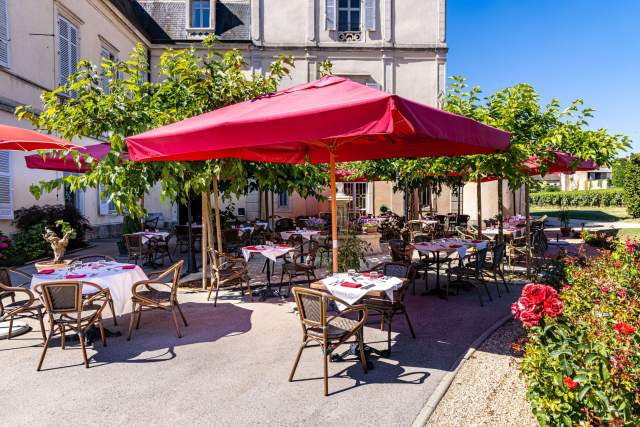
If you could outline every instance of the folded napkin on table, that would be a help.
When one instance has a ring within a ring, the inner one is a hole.
[[[129,265],[131,264],[122,266],[122,269],[127,270],[131,270],[136,268],[136,265]]]
[[[66,279],[75,279],[82,278],[86,277],[86,274],[70,274],[65,276]]]
[[[40,270],[37,274],[51,274],[55,272],[55,269],[42,269],[44,270]]]
[[[353,288],[359,288],[363,285],[362,284],[350,282],[343,282],[340,286],[344,287]]]

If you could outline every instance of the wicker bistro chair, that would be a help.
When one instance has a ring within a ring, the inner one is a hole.
[[[241,240],[238,230],[233,228],[231,229],[225,229],[221,231],[222,237],[222,241],[224,253],[228,253],[238,255],[240,248],[248,243]]]
[[[217,304],[219,289],[234,286],[240,286],[241,293],[244,297],[245,285],[246,285],[250,300],[253,301],[252,291],[250,285],[250,279],[246,261],[240,257],[235,257],[225,254],[218,256],[217,263],[215,258],[217,254],[214,248],[209,248],[208,253],[210,268],[210,286],[207,298],[208,302],[215,289],[214,304],[214,308]]]
[[[163,272],[149,274],[152,279],[136,282],[132,287],[132,301],[133,305],[128,332],[127,340],[130,340],[133,332],[134,319],[137,317],[136,324],[136,329],[139,329],[142,313],[144,309],[149,310],[158,309],[170,312],[172,315],[178,339],[182,337],[176,314],[178,312],[185,326],[189,326],[179,304],[177,298],[178,285],[184,262],[180,260]],[[163,278],[171,278],[171,282],[162,282]],[[156,289],[159,287],[168,288],[168,291]]]
[[[6,289],[6,288],[20,287],[22,288],[26,285],[31,282],[32,276],[19,270],[8,268],[0,268],[0,283],[6,286],[4,289],[0,289],[0,315],[2,315],[5,310],[4,299],[9,298],[12,304],[16,302],[15,295],[16,297],[16,291],[12,289]],[[11,276],[19,276],[21,279],[20,283],[14,283]]]
[[[188,225],[177,224],[174,228],[174,233],[176,237],[176,246],[174,250],[174,255],[179,252],[180,253],[184,253],[188,250],[189,244],[189,236],[188,238],[189,229]]]
[[[499,297],[501,296],[499,285],[497,279],[499,275],[508,294],[510,292],[509,288],[504,276],[503,267],[505,255],[505,243],[497,243],[493,248],[492,253],[492,257],[490,262],[485,262],[482,268],[485,271],[492,274],[494,281],[496,285],[496,289]]]
[[[415,340],[416,336],[412,324],[408,315],[404,301],[406,291],[409,287],[409,283],[413,278],[415,271],[413,266],[401,263],[388,262],[379,264],[371,270],[381,271],[383,275],[407,279],[400,289],[396,290],[392,301],[386,298],[365,297],[361,302],[368,308],[369,312],[373,312],[381,316],[381,329],[384,330],[384,324],[387,323],[387,346],[386,355],[391,354],[391,329],[393,317],[397,315],[404,315],[412,336]]]
[[[367,319],[368,309],[363,305],[351,305],[325,292],[298,287],[294,287],[293,289],[303,333],[302,343],[295,359],[288,381],[292,382],[302,353],[305,348],[318,346],[322,349],[324,372],[324,395],[328,396],[328,363],[332,353],[341,345],[346,343],[351,337],[355,337],[355,342],[359,347],[359,356],[363,370],[367,374],[367,364],[364,352],[363,327]],[[331,302],[338,302],[347,307],[336,315],[329,317],[328,312],[328,307]],[[351,314],[357,314],[357,320],[352,319],[344,316]]]
[[[88,329],[96,324],[98,325],[103,346],[106,346],[106,338],[103,325],[102,312],[107,304],[108,290],[90,282],[70,281],[55,281],[38,284],[36,290],[41,293],[49,320],[49,333],[46,339],[37,370],[40,371],[51,340],[57,331],[61,337],[61,348],[65,350],[65,339],[67,331],[76,333],[79,337],[85,367],[89,368],[89,364],[86,349],[85,336]],[[83,289],[90,288],[96,288],[90,297],[83,296]]]
[[[275,222],[274,231],[277,233],[284,231],[290,231],[295,229],[295,223],[293,219],[291,218],[280,218]]]
[[[150,260],[151,252],[148,245],[145,245],[142,240],[142,235],[138,234],[126,234],[122,237],[124,237],[125,243],[128,253],[129,261],[134,261],[137,266],[139,260],[144,259]]]
[[[483,267],[486,263],[488,248],[484,249],[478,250],[471,254],[467,255],[463,258],[458,258],[459,263],[458,266],[450,266],[455,259],[450,260],[447,270],[447,274],[448,278],[446,288],[446,294],[449,295],[449,286],[455,283],[459,295],[459,289],[461,284],[470,284],[474,286],[478,292],[481,307],[483,304],[482,294],[479,287],[483,285],[490,301],[493,300],[483,276]],[[457,280],[453,283],[451,279],[452,274],[457,275]]]
[[[319,248],[319,243],[315,241],[308,241],[306,244],[306,249],[303,247],[292,252],[286,257],[283,265],[279,290],[279,294],[281,295],[281,289],[283,284],[285,273],[288,277],[288,287],[287,298],[289,296],[293,282],[293,278],[305,275],[309,286],[311,283],[311,276],[314,280],[318,280],[315,273],[315,261]]]
[[[32,291],[21,286],[12,286],[11,278],[11,274],[15,274],[31,278],[28,274],[6,268],[0,268],[0,322],[9,321],[9,326],[7,339],[11,339],[14,319],[30,318],[38,320],[40,324],[43,341],[46,341],[46,334],[44,326],[43,317],[44,306],[40,300],[35,297]],[[2,296],[11,298],[12,302],[5,305],[1,305]],[[20,299],[16,301],[15,296],[23,293],[27,299]]]
[[[157,230],[158,220],[159,222],[159,218],[157,215],[156,217],[147,219],[144,222],[144,229],[147,230],[152,231],[152,232]]]
[[[393,263],[394,262],[410,263],[412,257],[413,251],[413,247],[410,245],[406,245],[404,241],[400,239],[393,239],[388,241],[388,243]]]

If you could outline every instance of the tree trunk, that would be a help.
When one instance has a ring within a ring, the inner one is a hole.
[[[504,213],[503,204],[503,180],[499,178],[498,183],[498,225],[499,229],[498,238],[498,242],[501,243],[504,241],[503,229],[504,225],[503,220],[503,211]]]
[[[481,182],[480,178],[478,178],[477,183],[477,219],[478,225],[477,238],[481,240],[482,234],[482,213],[481,190]]]
[[[207,275],[207,264],[208,230],[208,216],[206,199],[208,195],[206,192],[202,192],[201,196],[202,200],[202,237],[201,235],[202,243],[202,289],[206,289],[207,285],[206,277]]]

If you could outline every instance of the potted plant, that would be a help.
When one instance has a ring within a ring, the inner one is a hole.
[[[569,213],[566,209],[562,209],[559,214],[560,226],[560,231],[562,236],[564,237],[568,237],[571,233],[570,221],[570,217]]]
[[[338,261],[339,271],[345,272],[352,268],[359,272],[362,262],[367,266],[366,254],[372,251],[370,243],[351,235],[348,235],[345,239],[340,241],[338,252]]]
[[[37,271],[49,268],[62,268],[67,266],[72,260],[64,260],[63,258],[70,239],[76,238],[76,232],[69,223],[63,220],[59,220],[54,223],[62,230],[63,237],[59,237],[56,232],[47,227],[43,235],[43,239],[48,243],[49,243],[53,251],[53,260],[35,263],[35,267]]]

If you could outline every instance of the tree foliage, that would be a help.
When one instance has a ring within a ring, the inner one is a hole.
[[[624,187],[624,183],[626,175],[626,168],[629,162],[627,158],[620,158],[613,161],[611,166],[612,172],[611,179],[611,183],[613,187],[622,188]]]
[[[145,214],[139,200],[157,183],[161,183],[161,199],[184,202],[191,195],[208,190],[215,176],[222,180],[223,197],[244,194],[251,189],[247,180],[252,177],[254,186],[317,196],[326,180],[325,168],[308,166],[260,164],[232,159],[209,161],[140,163],[127,160],[125,137],[276,91],[281,82],[289,75],[293,65],[293,57],[280,55],[270,66],[266,73],[249,72],[241,53],[235,49],[224,52],[217,50],[215,37],[203,40],[202,48],[168,49],[161,55],[157,68],[158,82],[151,82],[144,78],[150,69],[143,45],[138,45],[126,61],[114,61],[104,58],[99,67],[85,60],[79,62],[78,69],[63,86],[42,94],[44,109],[39,115],[28,106],[18,107],[18,118],[29,120],[37,128],[50,133],[56,133],[67,139],[89,137],[108,141],[112,149],[105,159],[92,163],[92,170],[82,175],[41,182],[30,188],[36,199],[43,192],[62,187],[65,182],[74,190],[102,186],[104,194],[112,200],[118,213],[128,212],[136,218]],[[79,154],[75,153],[75,160],[79,162]]]
[[[624,182],[625,204],[629,215],[634,218],[640,218],[640,154],[634,154],[629,157]]]

